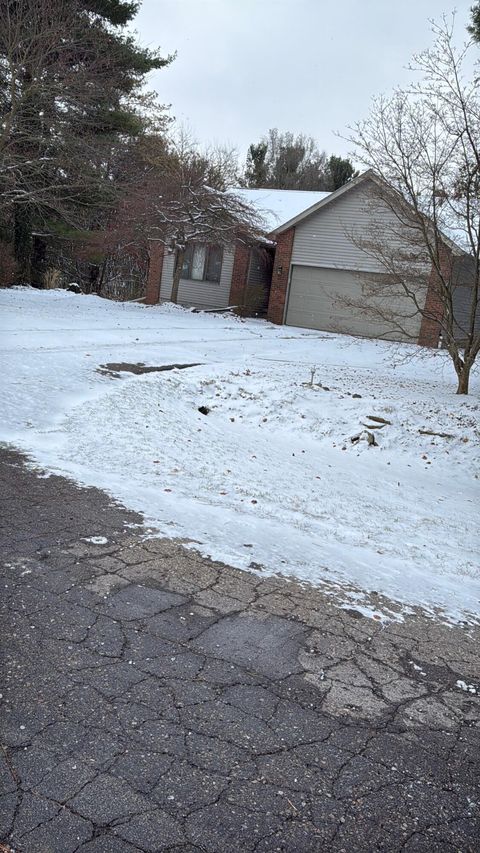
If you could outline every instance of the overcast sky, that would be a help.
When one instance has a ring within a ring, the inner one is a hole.
[[[243,157],[250,143],[256,141],[271,127],[305,133],[314,137],[321,149],[346,155],[349,151],[349,144],[335,136],[335,132],[345,133],[347,125],[367,116],[371,97],[407,80],[406,66],[412,54],[428,46],[432,40],[429,20],[457,9],[456,32],[458,39],[464,40],[472,0],[458,0],[450,5],[448,0],[258,0],[144,0],[135,25],[142,42],[151,46],[160,46],[164,54],[177,51],[177,57],[170,67],[150,76],[150,86],[158,92],[161,100],[172,105],[171,114],[188,125],[201,143],[221,142],[235,145]]]

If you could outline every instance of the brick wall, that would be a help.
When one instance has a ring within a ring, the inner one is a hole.
[[[440,278],[432,264],[432,269],[429,278],[427,293],[418,341],[419,345],[434,348],[438,347],[444,308],[442,302],[440,294],[439,285]],[[440,261],[444,275],[447,279],[451,277],[451,252],[445,248],[440,257]]]
[[[145,303],[151,305],[159,303],[161,281],[164,255],[164,245],[158,241],[149,240],[149,264],[146,288]]]
[[[250,253],[249,246],[242,242],[238,241],[235,247],[234,261],[233,266],[229,299],[229,306],[243,306],[245,299],[245,292],[247,285],[249,267]]]
[[[270,321],[277,324],[283,324],[284,311],[287,292],[291,258],[295,229],[293,227],[281,233],[277,237],[277,243],[275,257],[273,266],[272,281],[267,316]]]

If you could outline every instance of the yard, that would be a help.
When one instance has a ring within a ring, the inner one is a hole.
[[[353,607],[382,619],[401,618],[416,606],[447,620],[480,621],[478,506],[479,492],[479,379],[475,375],[470,397],[456,397],[454,370],[441,350],[419,359],[419,348],[273,325],[226,315],[201,314],[171,306],[146,307],[68,293],[20,288],[0,291],[2,372],[0,440],[18,447],[46,470],[66,474],[80,483],[100,487],[131,508],[143,512],[151,528],[163,535],[187,540],[205,555],[263,575],[277,573],[322,586],[339,606]],[[131,364],[153,367],[195,364],[185,369],[131,373]]]

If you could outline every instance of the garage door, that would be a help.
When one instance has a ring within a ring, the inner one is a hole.
[[[286,324],[302,327],[350,334],[365,335],[374,333],[374,324],[365,317],[359,317],[357,312],[347,306],[343,299],[362,299],[362,284],[357,274],[351,271],[293,265],[286,319]]]
[[[365,297],[362,292],[362,275],[353,271],[293,265],[285,323],[294,326],[368,337],[381,337],[392,340],[409,340],[417,338],[420,330],[420,315],[415,310],[412,302],[401,293],[393,289],[389,290],[388,305],[400,322],[401,327],[409,334],[404,334],[380,319],[361,312],[358,308],[352,307],[351,303],[357,301],[366,305]],[[425,298],[426,288],[426,279],[418,279],[417,299],[420,303]],[[378,305],[385,310],[385,302],[378,301]],[[370,299],[371,305],[376,300]]]

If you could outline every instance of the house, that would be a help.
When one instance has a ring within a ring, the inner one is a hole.
[[[465,344],[469,331],[471,323],[472,297],[472,286],[478,275],[475,256],[465,254],[454,259],[452,271],[452,279],[454,283],[453,300],[453,313],[455,320],[455,337],[461,344]],[[476,313],[474,320],[474,326],[475,334],[480,334],[480,294],[479,292]]]
[[[393,328],[387,317],[380,318],[381,306],[377,304],[378,313],[361,309],[359,305],[373,304],[372,282],[387,275],[384,263],[365,247],[375,234],[382,234],[394,241],[405,239],[405,254],[408,254],[408,236],[399,238],[398,218],[377,198],[376,179],[372,172],[365,172],[275,229],[276,252],[267,319],[276,323],[347,334],[396,340],[412,340],[425,345],[438,346],[439,325],[432,310],[432,319],[426,320],[415,310],[411,300],[403,294],[401,288],[384,288],[388,305],[385,316],[393,309],[401,319],[401,329]],[[429,293],[430,265],[419,265],[416,286],[418,303],[423,307]]]
[[[275,244],[268,238],[248,244],[239,240],[235,245],[224,247],[192,244],[188,246],[179,287],[178,304],[206,309],[223,309],[234,305],[242,313],[266,316],[268,306]],[[270,189],[236,189],[235,193],[257,210],[261,214],[267,235],[283,223],[310,207],[328,194],[319,192],[274,190]],[[171,297],[175,260],[175,255],[165,249],[163,242],[151,239],[149,243],[150,263],[145,300],[148,305],[168,301]]]
[[[418,260],[411,285],[423,314],[416,309],[401,287],[394,287],[391,275],[380,258],[368,250],[368,239],[377,234],[383,235],[391,245],[399,245],[406,259],[415,254],[407,229],[400,235],[398,219],[377,195],[378,178],[369,170],[332,193],[265,189],[235,190],[263,215],[269,242],[252,246],[241,244],[220,250],[215,247],[193,246],[189,249],[179,289],[179,304],[211,308],[237,307],[241,313],[265,316],[274,323],[338,333],[393,340],[407,340],[434,347],[439,345],[441,307],[435,292],[435,278],[430,264]],[[151,240],[150,263],[146,300],[150,304],[170,299],[175,258]],[[446,238],[453,255],[460,259],[464,252]],[[379,304],[383,281],[384,312]],[[399,321],[394,327],[389,316],[393,312]],[[460,286],[457,293],[466,299]]]

